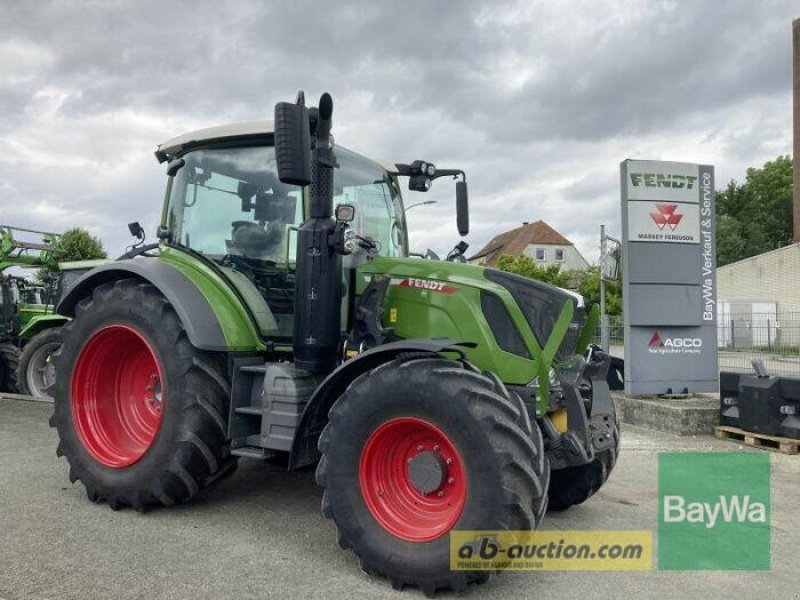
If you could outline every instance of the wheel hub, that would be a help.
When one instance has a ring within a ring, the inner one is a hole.
[[[408,465],[408,476],[411,483],[416,490],[423,494],[429,494],[438,490],[445,483],[447,475],[447,467],[445,459],[435,450],[421,452],[411,459]]]

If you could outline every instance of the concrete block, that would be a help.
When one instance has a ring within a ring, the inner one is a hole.
[[[706,434],[713,434],[715,426],[719,424],[719,399],[714,396],[705,395],[682,398],[665,398],[652,396],[644,397],[631,397],[619,392],[612,392],[621,422],[684,436]]]

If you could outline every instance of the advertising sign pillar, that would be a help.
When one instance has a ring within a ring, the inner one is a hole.
[[[622,227],[623,235],[623,302],[625,329],[625,393],[635,395],[717,392],[719,379],[716,319],[716,261],[714,175],[712,166],[677,162],[630,160],[621,163]]]

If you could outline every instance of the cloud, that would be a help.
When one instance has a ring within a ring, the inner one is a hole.
[[[623,2],[610,5],[587,2],[338,2],[334,9],[316,2],[253,2],[66,2],[9,3],[0,26],[0,222],[57,230],[80,223],[101,236],[112,254],[129,243],[125,223],[140,219],[151,236],[159,215],[165,177],[151,154],[159,142],[186,131],[230,121],[269,118],[275,101],[290,99],[302,87],[311,99],[326,89],[335,95],[336,140],[362,153],[402,161],[423,158],[468,170],[473,230],[468,239],[476,250],[498,232],[541,217],[575,241],[590,261],[596,258],[595,242],[600,221],[619,231],[618,164],[627,156],[709,162],[717,166],[718,186],[731,178],[742,179],[746,168],[791,151],[791,20],[797,8],[790,2]],[[452,186],[440,180],[426,198],[438,201],[408,213],[414,249],[444,252],[457,242]],[[423,198],[408,193],[409,203]]]

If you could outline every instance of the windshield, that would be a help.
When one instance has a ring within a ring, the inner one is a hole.
[[[220,262],[241,259],[263,263],[282,264],[294,262],[296,236],[289,233],[304,220],[303,189],[283,184],[278,179],[273,146],[253,146],[196,150],[184,156],[186,163],[176,176],[171,189],[167,224],[171,232],[173,242],[191,248]],[[351,226],[358,234],[375,239],[380,256],[406,256],[406,240],[400,195],[395,182],[384,169],[375,163],[343,148],[336,148],[336,155],[339,165],[334,174],[334,205],[345,203],[356,206],[355,219]]]

